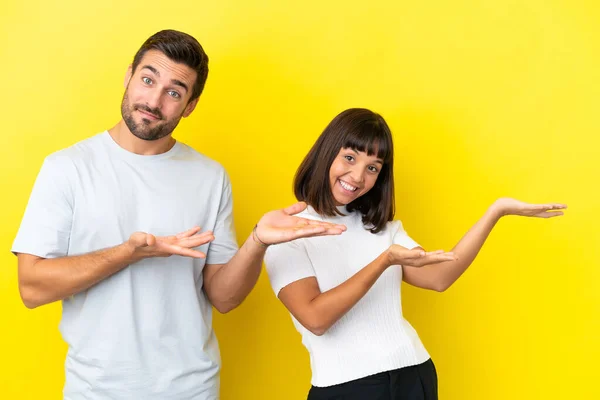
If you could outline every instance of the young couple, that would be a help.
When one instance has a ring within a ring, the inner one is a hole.
[[[208,74],[208,57],[193,36],[167,29],[152,36],[140,47],[127,71],[120,120],[114,127],[47,157],[39,173],[11,251],[18,255],[19,289],[25,306],[32,308],[60,300],[63,306],[60,330],[68,346],[64,399],[207,399],[219,399],[219,349],[212,325],[212,307],[225,314],[239,305],[255,285],[264,258],[274,292],[291,314],[310,356],[313,377],[308,399],[437,399],[436,369],[414,330],[403,317],[400,302],[401,282],[441,292],[454,283],[473,261],[499,218],[510,215],[548,218],[562,214],[563,204],[530,204],[507,198],[497,199],[451,251],[426,251],[413,240],[394,217],[393,144],[390,130],[382,116],[365,109],[349,109],[336,116],[319,137],[297,171],[294,186],[299,203],[264,215],[239,249],[233,228],[231,186],[225,170],[217,163],[171,137],[178,123],[194,111]]]

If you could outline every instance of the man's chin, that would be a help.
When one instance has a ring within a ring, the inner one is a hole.
[[[165,136],[159,136],[161,137],[155,136],[138,135],[134,135],[137,137],[142,140],[150,142],[153,141],[155,141],[164,137]]]

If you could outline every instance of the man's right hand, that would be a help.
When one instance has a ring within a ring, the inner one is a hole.
[[[194,249],[194,248],[210,242],[214,239],[213,233],[208,231],[197,234],[200,230],[200,227],[195,227],[184,232],[170,236],[155,236],[151,234],[143,232],[134,232],[126,243],[133,250],[133,258],[137,261],[145,258],[156,257],[168,257],[172,255],[177,255],[196,258],[205,258],[206,254],[200,251]]]

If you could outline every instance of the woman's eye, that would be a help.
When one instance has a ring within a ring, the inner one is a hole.
[[[347,158],[345,159],[349,161],[353,161],[355,159],[352,157],[353,156],[347,155],[343,157]]]
[[[370,171],[375,173],[379,171],[378,170],[376,167],[372,166],[370,166],[369,169]]]

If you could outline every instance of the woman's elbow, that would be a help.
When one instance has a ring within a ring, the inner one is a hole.
[[[431,289],[439,293],[445,292],[447,289],[447,287],[445,286],[436,286]]]

